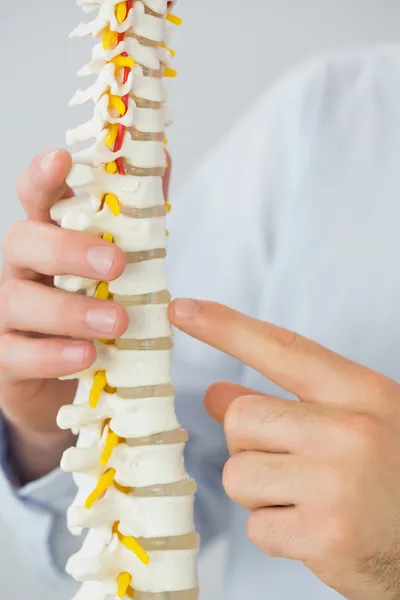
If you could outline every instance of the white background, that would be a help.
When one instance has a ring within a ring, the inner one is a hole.
[[[177,114],[177,122],[169,136],[175,164],[174,189],[180,187],[206,153],[237,120],[258,95],[284,70],[313,53],[341,46],[388,40],[397,40],[400,34],[400,2],[395,0],[181,0],[178,13],[185,19],[184,27],[177,31],[174,46],[177,50],[176,67],[179,71],[179,78],[171,83],[171,103]],[[2,49],[0,56],[1,78],[0,110],[2,115],[1,126],[0,161],[2,183],[0,237],[11,221],[21,216],[14,192],[14,181],[35,153],[48,147],[63,145],[65,129],[82,121],[84,113],[76,109],[68,110],[66,105],[78,85],[75,72],[89,57],[92,41],[68,40],[67,34],[82,16],[72,0],[0,0]],[[203,600],[218,600],[217,593],[220,550],[215,550],[203,563]]]

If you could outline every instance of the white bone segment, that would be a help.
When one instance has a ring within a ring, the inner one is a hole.
[[[92,408],[87,401],[90,390],[90,380],[81,379],[74,405],[69,405],[62,408],[58,416],[58,424],[61,429],[79,429],[97,423],[102,423],[107,419],[111,419],[110,424],[111,429],[118,435],[124,438],[139,438],[156,434],[162,431],[174,431],[180,427],[175,413],[173,396],[157,397],[151,397],[139,399],[125,399],[116,394],[111,394],[102,393],[98,404],[96,408]]]
[[[88,531],[82,547],[67,563],[67,572],[82,584],[74,600],[114,600],[134,597],[138,600],[198,600],[197,558],[199,542],[194,523],[194,495],[197,487],[185,471],[184,456],[187,434],[180,426],[175,410],[174,390],[171,379],[172,331],[168,318],[169,297],[165,275],[165,259],[168,237],[166,217],[169,207],[165,200],[162,180],[166,165],[165,130],[173,121],[163,77],[176,76],[171,64],[174,52],[169,49],[172,28],[180,23],[167,0],[77,0],[78,5],[92,17],[74,29],[70,37],[92,36],[96,40],[91,59],[79,71],[79,76],[96,76],[93,83],[73,96],[70,106],[93,102],[93,118],[67,132],[67,144],[81,146],[73,156],[73,166],[66,181],[75,195],[52,206],[51,217],[63,228],[93,235],[121,248],[126,258],[126,268],[119,278],[110,282],[98,281],[67,273],[54,278],[58,288],[121,304],[128,314],[128,327],[118,340],[95,340],[96,360],[88,369],[65,378],[80,380],[74,404],[61,408],[57,422],[61,429],[71,429],[78,437],[77,445],[64,453],[61,468],[72,475],[77,487],[76,497],[68,512],[68,527],[75,536]]]
[[[116,244],[124,250],[131,252],[135,252],[151,250],[157,248],[166,248],[167,241],[165,217],[141,218],[136,219],[122,215],[114,216],[107,206],[101,211],[91,214],[83,210],[74,210],[66,211],[65,216],[61,220],[62,227],[69,229],[101,235],[106,231],[112,235]]]
[[[115,521],[119,520],[121,530],[130,531],[136,537],[150,538],[155,537],[168,537],[172,535],[184,535],[193,531],[194,526],[193,519],[193,499],[189,496],[168,497],[156,498],[128,498],[116,490],[110,490],[108,497],[96,505],[89,511],[81,506],[71,506],[68,515],[69,522],[73,527],[86,528],[94,528],[107,527],[111,529]]]

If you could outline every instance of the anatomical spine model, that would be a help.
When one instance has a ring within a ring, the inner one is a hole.
[[[80,379],[74,406],[66,406],[60,411],[58,422],[62,429],[70,428],[78,434],[78,444],[63,455],[62,468],[73,475],[79,491],[68,513],[68,524],[74,535],[89,530],[81,550],[68,561],[67,572],[83,585],[74,600],[105,600],[134,597],[138,600],[196,600],[198,536],[194,529],[193,506],[196,487],[185,471],[183,454],[188,435],[177,422],[170,372],[172,342],[167,310],[170,299],[164,273],[167,239],[165,218],[169,207],[165,204],[162,181],[166,166],[165,129],[171,122],[163,79],[177,75],[170,65],[173,51],[168,48],[170,29],[181,20],[170,12],[167,0],[77,0],[85,12],[97,11],[94,20],[77,28],[72,36],[91,35],[99,40],[93,51],[92,60],[81,70],[80,75],[96,75],[96,82],[85,91],[77,91],[71,105],[94,101],[94,116],[90,121],[68,133],[68,143],[88,142],[92,144],[73,155],[74,165],[67,181],[76,194],[74,198],[61,201],[53,208],[52,217],[65,228],[93,233],[118,246],[125,252],[127,266],[122,276],[110,284],[72,276],[56,277],[56,287],[72,292],[82,291],[101,300],[111,299],[125,307],[129,316],[129,328],[116,342],[96,341],[97,359],[90,369],[74,376]]]

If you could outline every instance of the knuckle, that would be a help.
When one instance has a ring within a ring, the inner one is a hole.
[[[3,327],[6,328],[12,325],[12,320],[13,310],[18,296],[24,293],[25,289],[24,282],[16,279],[9,279],[3,283],[0,289],[0,321]]]
[[[58,329],[66,329],[66,327],[71,327],[76,320],[78,320],[78,315],[83,311],[78,309],[82,299],[80,296],[60,291],[60,292],[49,298],[49,317],[54,323],[58,324]],[[84,318],[79,319],[80,325],[86,325]]]
[[[227,494],[232,500],[237,501],[240,495],[240,491],[243,485],[242,468],[242,464],[241,455],[239,454],[230,458],[225,465],[223,472],[223,477],[222,479],[224,488]]]
[[[367,369],[363,367],[358,367],[357,372],[359,395],[363,401],[364,405],[368,404],[376,414],[383,414],[386,412],[392,412],[394,403],[392,399],[398,397],[400,388],[399,384],[379,373]]]
[[[386,396],[392,392],[392,386],[393,382],[381,374],[380,373],[363,369],[363,380],[367,394],[373,398],[378,395],[380,399]]]
[[[28,186],[27,183],[28,178],[29,180],[29,169],[28,169],[20,176],[16,184],[16,191],[19,198],[23,201],[26,199]]]
[[[351,445],[354,456],[365,461],[376,455],[376,451],[384,444],[386,436],[381,423],[375,416],[366,413],[358,412],[347,416],[342,424],[344,436],[347,441],[347,444]]]
[[[287,421],[293,418],[292,406],[288,405],[287,401],[276,401],[272,400],[263,403],[263,414],[261,418],[260,424],[265,426],[276,423],[278,421]],[[303,412],[299,405],[298,410],[299,420],[302,419]]]
[[[290,556],[292,541],[291,536],[284,532],[278,522],[271,518],[267,521],[264,519],[265,509],[260,509],[252,513],[249,518],[247,524],[247,536],[252,543],[270,557],[281,558]]]
[[[8,371],[10,362],[9,364],[10,356],[15,340],[15,336],[9,333],[5,333],[0,338],[0,372],[3,374]]]
[[[322,509],[328,522],[332,519],[332,531],[338,533],[346,531],[344,524],[347,520],[350,512],[356,507],[367,497],[370,492],[370,486],[365,478],[366,470],[364,464],[361,468],[353,463],[353,456],[350,465],[347,459],[346,463],[329,469],[325,467],[323,472],[320,473],[320,480],[323,484],[324,498]]]
[[[342,518],[336,514],[324,519],[324,527],[320,529],[319,552],[320,556],[330,557],[340,555],[347,553],[352,533],[349,525],[344,518]]]
[[[2,244],[2,253],[5,260],[7,260],[13,253],[16,244],[20,238],[22,232],[23,234],[24,221],[17,221],[12,223],[8,229],[3,237]]]
[[[266,337],[274,342],[276,346],[286,350],[289,349],[297,349],[300,345],[300,337],[297,333],[274,326],[267,323],[263,323],[264,333],[265,337]]]
[[[24,285],[24,281],[17,279],[7,279],[2,285],[0,291],[2,295],[8,298],[13,298],[20,293],[21,289]]]
[[[232,402],[227,411],[225,417],[224,423],[225,433],[228,439],[232,440],[239,435],[241,423],[245,418],[247,412],[248,404],[248,399],[245,397],[238,397]]]
[[[259,518],[260,512],[256,511],[249,516],[247,523],[247,535],[250,541],[256,546],[260,546],[260,531]]]
[[[37,155],[26,169],[21,175],[16,184],[17,195],[23,203],[37,202],[38,197],[50,187],[47,178],[42,176],[42,171],[40,167],[40,163],[44,155],[44,153]]]
[[[321,476],[325,483],[325,489],[330,492],[326,495],[329,500],[329,506],[335,508],[339,507],[340,511],[343,504],[351,493],[350,488],[350,476],[346,469],[341,469],[336,467],[326,471]]]
[[[51,241],[52,249],[50,259],[54,264],[54,266],[60,270],[60,274],[64,272],[63,266],[68,262],[69,251],[70,247],[70,236],[71,232],[60,229],[56,229],[56,234]]]

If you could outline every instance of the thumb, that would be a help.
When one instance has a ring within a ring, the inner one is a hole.
[[[242,396],[254,395],[261,396],[260,392],[240,385],[228,382],[218,382],[209,387],[205,395],[205,408],[211,417],[221,424],[223,425],[226,413],[233,401]]]
[[[66,150],[56,150],[56,151],[43,153],[35,158],[29,167],[20,178],[17,185],[17,191],[28,219],[44,222],[50,222],[50,208],[57,202],[63,198],[72,196],[72,192],[68,187],[65,180],[71,169],[72,163],[71,155]]]

